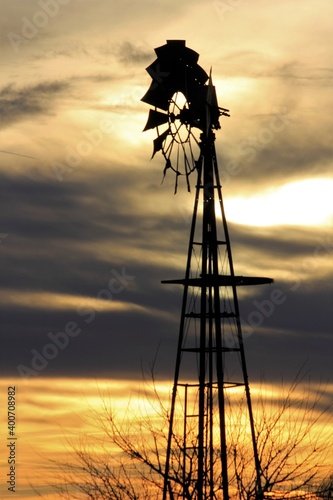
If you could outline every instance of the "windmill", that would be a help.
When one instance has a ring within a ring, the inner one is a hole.
[[[271,278],[235,276],[228,228],[224,210],[215,145],[215,130],[220,129],[219,117],[230,116],[227,109],[219,107],[212,79],[198,64],[198,53],[187,47],[184,40],[168,40],[166,44],[155,49],[157,59],[146,69],[153,80],[142,101],[152,106],[144,130],[156,129],[157,136],[153,142],[153,156],[160,151],[165,159],[164,175],[173,171],[175,178],[175,193],[182,176],[190,191],[190,177],[196,177],[193,214],[191,224],[185,277],[161,282],[184,287],[169,422],[164,474],[163,500],[187,499],[198,500],[230,499],[229,476],[231,461],[228,451],[228,440],[232,419],[228,412],[232,407],[232,397],[240,391],[244,394],[255,476],[257,497],[261,497],[261,470],[256,438],[237,293],[237,287],[273,283]]]

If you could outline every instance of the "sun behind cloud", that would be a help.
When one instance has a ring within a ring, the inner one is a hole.
[[[287,225],[310,226],[324,226],[329,224],[333,219],[333,207],[332,203],[333,179],[327,178],[312,178],[289,183],[277,188],[271,189],[257,195],[248,197],[236,197],[225,200],[227,216],[230,221],[251,226],[268,226]]]

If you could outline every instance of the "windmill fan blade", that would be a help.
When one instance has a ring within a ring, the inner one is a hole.
[[[158,58],[164,63],[164,62],[168,63],[178,61],[184,61],[184,64],[191,65],[195,65],[199,58],[199,54],[192,49],[186,47],[186,43],[185,40],[167,40],[167,44],[154,49]]]
[[[163,82],[159,83],[153,80],[152,84],[146,93],[140,100],[144,102],[153,106],[167,111],[169,106],[169,102],[174,92],[174,90],[163,86]]]
[[[181,40],[168,40],[166,44],[155,49],[157,58],[146,70],[152,79],[151,86],[141,100],[146,103],[163,110],[167,111],[169,107],[169,102],[175,92],[179,91],[183,93],[190,103],[196,94],[198,88],[204,85],[208,78],[208,74],[197,64],[199,54],[185,46],[185,41]]]
[[[149,113],[148,119],[145,128],[142,130],[144,131],[155,128],[156,127],[160,125],[164,124],[168,122],[168,115],[155,110],[150,110]]]
[[[154,147],[152,158],[153,158],[156,153],[162,149],[163,143],[168,135],[170,131],[170,128],[169,128],[165,131],[153,141]]]

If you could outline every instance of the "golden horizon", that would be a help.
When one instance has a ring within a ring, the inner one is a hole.
[[[84,442],[92,446],[96,439],[105,438],[98,419],[103,411],[112,411],[120,421],[135,419],[143,421],[149,419],[152,423],[156,418],[156,410],[159,404],[156,400],[155,388],[164,405],[168,405],[171,387],[171,381],[157,381],[155,387],[151,383],[140,380],[121,379],[117,380],[81,378],[40,378],[25,380],[0,378],[0,391],[3,398],[6,394],[8,386],[15,386],[17,407],[16,412],[17,423],[18,469],[17,491],[22,499],[27,498],[35,500],[39,496],[34,496],[33,488],[43,493],[48,500],[55,500],[60,497],[53,492],[50,484],[62,470],[56,464],[74,460],[74,449]],[[251,389],[256,417],[260,416],[256,404],[258,397],[262,397],[272,409],[277,408],[286,393],[278,384],[252,384]],[[332,422],[331,414],[321,415],[318,408],[318,421],[315,428],[318,435],[325,436],[330,430]],[[5,477],[8,471],[7,453],[2,445],[0,474]],[[333,384],[325,387],[322,403],[327,404],[333,391]],[[331,466],[333,462],[333,454],[331,450],[322,466]],[[296,400],[305,395],[301,385],[292,397]],[[12,493],[2,486],[1,490],[1,498],[11,498]],[[312,385],[314,398],[320,387]],[[5,421],[3,413],[1,427],[5,429]],[[299,414],[300,423],[305,415]],[[308,393],[307,397],[311,400],[312,396]]]

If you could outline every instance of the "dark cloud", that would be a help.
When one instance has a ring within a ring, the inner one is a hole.
[[[127,65],[130,64],[139,64],[141,65],[149,63],[152,60],[153,56],[151,49],[146,47],[144,48],[129,41],[125,41],[115,50],[115,54],[119,62]]]
[[[74,59],[91,57],[91,52],[84,44],[76,42],[71,42],[63,46],[57,47],[51,46],[47,49],[41,52],[36,53],[32,55],[32,59],[37,61],[42,60],[53,60],[57,58],[67,58]]]
[[[158,352],[156,367],[159,377],[172,377],[177,341],[179,314],[181,302],[181,291],[176,293],[159,284],[160,273],[147,267],[143,270],[133,265],[130,271],[136,274],[136,291],[125,291],[118,298],[124,302],[133,299],[150,307],[156,304],[174,319],[156,317],[132,311],[102,313],[97,311],[92,323],[87,324],[88,314],[80,315],[75,311],[62,311],[16,308],[9,308],[2,313],[2,340],[6,347],[3,351],[2,372],[16,376],[18,363],[29,366],[32,356],[31,350],[35,349],[41,353],[45,345],[50,342],[49,333],[63,332],[67,323],[73,320],[82,331],[78,336],[71,339],[69,344],[43,372],[43,376],[102,376],[140,378],[142,366],[147,371]],[[283,376],[286,381],[293,378],[301,366],[306,363],[314,381],[332,376],[331,361],[332,357],[333,321],[328,296],[317,288],[316,294],[304,289],[296,293],[290,290],[287,285],[278,284],[287,299],[270,314],[263,313],[261,325],[252,327],[249,335],[247,327],[254,319],[253,312],[266,311],[272,287],[257,292],[255,300],[241,300],[241,315],[246,336],[245,345],[250,376],[252,381],[259,381],[264,377],[277,381]]]
[[[65,82],[57,81],[46,82],[23,87],[18,87],[13,84],[5,86],[0,92],[0,127],[5,127],[11,123],[21,121],[31,117],[42,114],[48,114],[54,109],[55,103],[55,99],[59,96],[63,95],[69,88],[69,84]]]
[[[263,77],[280,78],[294,85],[307,85],[311,82],[317,86],[331,86],[333,79],[333,69],[330,67],[313,67],[304,63],[300,63],[297,61],[290,61],[274,67],[270,72],[259,73],[255,76]]]
[[[330,304],[333,290],[330,279],[324,284],[320,282],[310,288],[307,283],[302,283],[297,290],[293,290],[291,285],[277,281],[254,299],[242,301],[241,306],[241,314],[245,332],[250,332],[246,342],[249,366],[256,377],[270,373],[270,377],[277,378],[283,376],[287,379],[292,377],[305,362],[314,379],[322,376],[325,381],[330,380],[333,374],[333,369],[330,361],[333,355],[333,317]],[[285,300],[282,304],[273,306],[270,299],[273,288],[281,290]],[[260,327],[251,327],[251,321],[260,323]]]
[[[221,166],[220,171],[222,184],[228,191],[249,184],[252,189],[254,181],[260,190],[264,187],[275,187],[290,181],[308,177],[330,176],[332,167],[332,152],[330,134],[325,128],[319,128],[310,123],[302,123],[296,110],[291,112],[282,117],[274,113],[263,116],[253,116],[246,122],[246,128],[238,134],[236,143],[233,136],[228,135],[228,128],[225,133],[226,143],[222,146],[217,146]]]
[[[49,48],[32,56],[32,59],[37,61],[52,60],[62,58],[87,60],[98,65],[109,66],[114,69],[114,62],[116,61],[126,66],[135,65],[144,65],[150,62],[154,56],[152,48],[143,42],[130,41],[116,42],[110,39],[102,44],[97,44],[93,46],[82,43],[72,41],[61,47],[54,47],[51,43]]]
[[[181,269],[185,269],[189,225],[176,210],[169,214],[141,212],[136,202],[131,203],[131,197],[137,189],[144,199],[153,188],[144,184],[141,173],[132,174],[130,186],[127,172],[116,169],[111,175],[106,172],[85,180],[78,176],[61,183],[47,176],[36,180],[2,173],[3,203],[7,209],[2,212],[1,228],[9,235],[1,247],[1,288],[20,293],[41,292],[96,298],[100,290],[107,288],[113,269],[120,273],[123,268],[134,278],[131,285],[112,299],[130,305],[123,311],[97,311],[92,323],[85,323],[86,316],[77,315],[76,307],[70,306],[65,310],[34,304],[6,304],[2,312],[2,339],[6,348],[3,352],[2,371],[16,375],[18,364],[30,365],[32,348],[41,351],[48,342],[48,334],[62,331],[68,321],[75,321],[83,331],[48,365],[42,375],[141,377],[141,362],[147,369],[160,348],[156,366],[161,377],[170,377],[176,348],[182,289],[160,284],[162,279],[182,278],[184,271],[175,269],[173,261],[178,260]],[[309,286],[309,280],[286,282],[283,268],[273,276],[274,285],[257,288],[251,297],[240,295],[241,315],[245,325],[251,325],[253,311],[263,319],[245,340],[252,380],[259,380],[264,373],[271,379],[279,379],[282,372],[291,379],[301,364],[307,359],[316,379],[331,367],[333,321],[330,299],[333,291],[329,274]],[[230,223],[230,231],[234,253],[236,270],[246,265],[247,252],[256,258],[258,268],[298,259],[300,263],[313,252],[314,247],[324,232],[298,228],[250,228]],[[284,294],[284,302],[270,311],[271,291],[277,288]],[[174,260],[163,262],[150,258],[165,254]],[[143,311],[131,309],[130,304],[141,306]]]
[[[2,283],[20,289],[29,289],[59,291],[65,290],[69,293],[90,295],[97,292],[108,279],[105,275],[113,266],[130,265],[129,259],[135,250],[141,255],[150,254],[154,242],[154,253],[158,249],[172,253],[179,244],[185,255],[186,243],[181,241],[181,231],[173,241],[166,237],[163,242],[159,237],[162,229],[174,234],[180,228],[186,225],[185,220],[152,214],[148,217],[135,210],[123,214],[121,208],[131,196],[126,171],[111,177],[107,174],[92,178],[87,183],[77,178],[60,183],[55,179],[40,178],[38,181],[23,177],[17,178],[4,173],[1,177],[3,191],[1,219],[2,230],[10,235],[9,243],[2,248],[7,260],[3,262]],[[99,246],[103,249],[97,257],[96,250]],[[140,186],[140,176],[138,172],[136,185]],[[21,254],[21,248],[25,249],[24,255]],[[143,233],[149,236],[142,239]]]
[[[253,249],[261,252],[268,252],[271,259],[277,258],[284,259],[291,258],[296,256],[301,260],[312,254],[317,246],[321,242],[325,242],[329,236],[326,228],[314,228],[286,226],[266,227],[250,227],[245,225],[229,223],[230,232],[237,246],[244,248]],[[333,239],[330,243],[332,248],[327,251],[333,251]]]

